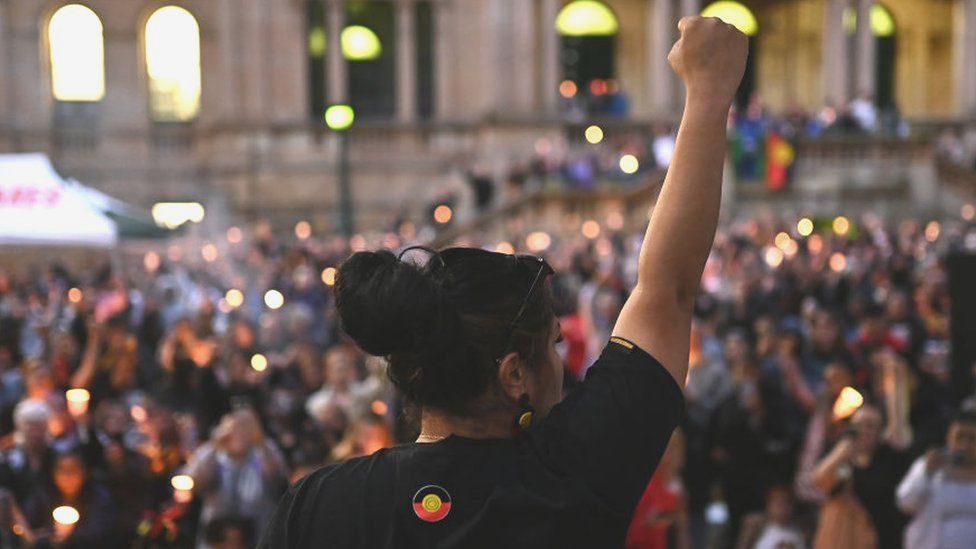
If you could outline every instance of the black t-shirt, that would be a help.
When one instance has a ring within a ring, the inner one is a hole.
[[[669,373],[647,353],[625,340],[613,338],[578,388],[535,425],[511,439],[478,440],[452,436],[436,443],[406,444],[321,469],[295,484],[281,501],[260,546],[265,548],[334,547],[390,548],[411,547],[451,548],[496,547],[621,547],[634,510],[684,410],[682,392]]]

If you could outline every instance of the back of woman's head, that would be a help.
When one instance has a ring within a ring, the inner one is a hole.
[[[341,265],[335,286],[336,302],[344,329],[368,354],[389,357],[389,377],[411,403],[442,409],[460,415],[477,415],[478,400],[495,381],[497,374],[496,360],[515,350],[531,369],[544,357],[553,317],[550,290],[541,278],[534,289],[524,312],[509,340],[510,327],[539,271],[540,263],[510,255],[469,248],[451,248],[432,255],[424,266],[400,260],[389,251],[357,252]]]

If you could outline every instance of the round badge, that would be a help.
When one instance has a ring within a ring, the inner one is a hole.
[[[437,522],[445,518],[449,513],[451,506],[451,498],[448,492],[442,487],[435,485],[428,485],[419,489],[416,493],[413,499],[413,508],[416,515],[422,520],[426,522]]]

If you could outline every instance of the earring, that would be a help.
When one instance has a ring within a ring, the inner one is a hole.
[[[528,394],[524,393],[519,397],[519,403],[520,409],[516,418],[516,428],[519,430],[527,429],[532,423],[534,413],[534,409],[530,403]]]

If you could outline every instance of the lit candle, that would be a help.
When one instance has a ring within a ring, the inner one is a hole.
[[[73,417],[77,417],[86,413],[88,409],[90,399],[90,395],[89,391],[83,388],[74,388],[66,391],[66,396],[68,411]]]
[[[171,478],[171,484],[174,489],[174,500],[178,503],[188,503],[192,498],[192,492],[194,485],[194,481],[192,477],[188,475],[177,475]]]
[[[850,417],[857,409],[863,405],[864,399],[862,395],[855,389],[849,386],[843,388],[840,394],[834,404],[833,409],[833,415],[836,420],[841,420]]]
[[[63,539],[70,535],[73,530],[75,525],[80,520],[80,514],[76,509],[70,506],[59,506],[53,510],[52,515],[54,522],[56,535],[59,539]]]

